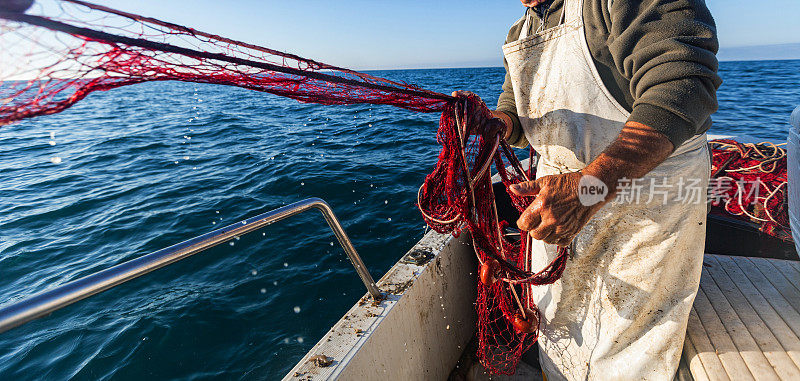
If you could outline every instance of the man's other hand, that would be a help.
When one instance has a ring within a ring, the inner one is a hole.
[[[511,192],[518,196],[535,196],[534,200],[522,214],[516,223],[521,230],[530,232],[532,237],[550,244],[555,244],[561,246],[568,246],[574,238],[593,216],[608,201],[604,201],[588,206],[579,199],[579,185],[583,175],[579,172],[547,176],[534,180],[510,186]]]
[[[490,110],[493,118],[489,120],[482,121],[481,124],[496,123],[501,122],[503,134],[503,139],[508,139],[513,131],[513,122],[510,117],[506,114],[502,112],[494,110]],[[462,96],[473,95],[479,98],[476,94],[468,91],[458,90],[460,91],[454,91],[451,95],[454,97]]]

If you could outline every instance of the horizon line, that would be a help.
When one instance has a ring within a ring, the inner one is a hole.
[[[503,66],[493,65],[463,66],[442,66],[420,67],[409,67],[387,68],[363,68],[351,69],[349,70],[364,71],[400,71],[423,70],[434,70],[457,69],[470,69],[493,68],[504,68]],[[719,59],[718,62],[743,62],[766,61],[800,61],[800,57],[795,58],[760,58],[744,59],[740,58],[732,59]]]

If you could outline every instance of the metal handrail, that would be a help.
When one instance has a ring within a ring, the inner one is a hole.
[[[309,198],[245,220],[120,264],[46,291],[42,292],[0,309],[0,333],[49,314],[68,305],[121,284],[157,269],[171,264],[230,240],[259,229],[272,223],[298,214],[313,208],[320,210],[339,241],[369,293],[374,299],[379,300],[381,296],[380,292],[353,245],[331,208],[324,200],[317,198]]]

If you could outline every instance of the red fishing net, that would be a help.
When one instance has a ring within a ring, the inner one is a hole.
[[[727,139],[710,141],[713,155],[712,176],[710,183],[710,200],[715,211],[720,212],[732,217],[757,224],[762,232],[787,241],[792,241],[788,212],[788,183],[786,150],[779,146],[771,143],[743,143]]]
[[[325,64],[293,55],[229,39],[173,24],[75,0],[39,2],[28,13],[1,11],[10,0],[0,0],[0,94],[0,126],[27,118],[63,111],[93,92],[142,82],[170,80],[231,85],[321,104],[384,104],[422,112],[442,111],[437,139],[443,145],[436,167],[420,189],[418,203],[427,223],[438,232],[457,235],[464,229],[468,230],[481,266],[477,305],[480,361],[493,373],[513,373],[522,353],[537,341],[539,312],[531,300],[530,286],[554,283],[561,275],[568,257],[566,249],[560,249],[559,254],[547,268],[537,273],[531,271],[528,249],[531,237],[500,222],[490,175],[493,165],[506,186],[533,178],[532,168],[524,169],[500,134],[500,129],[483,102],[475,95],[451,96]],[[533,200],[511,196],[515,207],[521,211]]]

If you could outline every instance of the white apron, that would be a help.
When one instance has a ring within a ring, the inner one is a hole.
[[[532,287],[532,299],[543,312],[540,361],[549,380],[605,380],[672,379],[678,366],[689,313],[699,285],[706,228],[706,191],[711,166],[705,135],[700,135],[678,147],[671,157],[641,180],[625,195],[634,202],[613,202],[604,206],[573,241],[574,256],[568,263],[562,279],[551,286]],[[593,160],[618,136],[630,114],[607,92],[595,67],[586,42],[582,14],[583,0],[566,0],[560,26],[528,36],[528,19],[519,40],[502,46],[513,84],[518,114],[527,139],[541,156],[537,169],[537,177],[580,170]],[[554,246],[535,240],[532,246],[532,269],[536,271],[545,267],[556,255]]]

